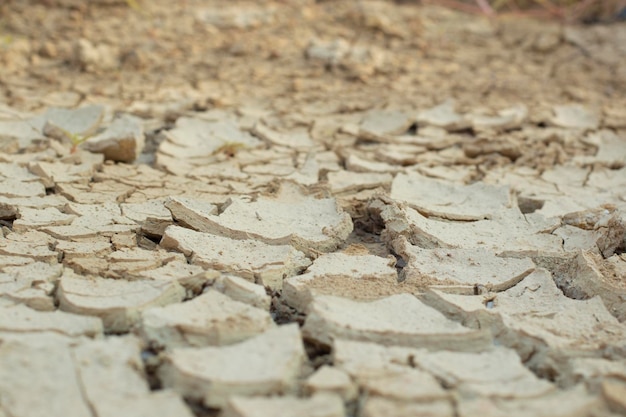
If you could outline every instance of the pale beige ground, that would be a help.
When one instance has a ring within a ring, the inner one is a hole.
[[[56,415],[102,417],[120,415],[276,416],[617,416],[626,411],[626,47],[626,23],[566,27],[557,22],[487,18],[407,1],[295,1],[142,0],[137,9],[124,0],[7,0],[0,8],[0,416]],[[65,128],[75,135],[98,134],[73,150]]]

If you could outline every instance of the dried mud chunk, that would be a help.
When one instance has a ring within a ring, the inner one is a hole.
[[[241,171],[240,163],[232,159],[227,160],[204,165],[200,165],[195,167],[187,173],[188,177],[196,179],[225,179],[243,181],[247,180],[250,176],[250,175]]]
[[[28,208],[24,207],[19,209],[19,218],[13,222],[13,232],[25,232],[29,230],[36,229],[47,226],[69,225],[77,217],[73,215],[63,213],[55,208],[51,207],[40,209]]]
[[[395,259],[385,258],[365,253],[331,253],[319,256],[307,270],[304,274],[291,277],[285,280],[283,287],[282,298],[286,303],[304,313],[309,305],[316,295],[334,295],[354,299],[369,300],[388,296],[402,291],[398,286]]]
[[[80,152],[75,155],[76,161],[69,160],[67,161],[60,161],[48,162],[44,161],[30,162],[28,166],[30,172],[40,177],[46,188],[51,188],[60,184],[68,186],[72,183],[76,183],[76,186],[82,185],[84,188],[90,180],[95,172],[103,163],[103,156],[84,152]]]
[[[359,379],[359,388],[366,396],[375,397],[383,397],[390,400],[412,402],[437,402],[441,400],[447,400],[449,395],[441,386],[439,382],[430,374],[420,369],[405,367],[401,370],[399,369],[369,377],[364,377]]]
[[[104,164],[99,171],[94,174],[94,180],[99,181],[108,180],[112,180],[140,189],[155,187],[162,187],[168,174],[144,164],[139,165],[119,164]]]
[[[100,237],[94,236],[93,240],[86,240],[80,239],[80,241],[75,242],[63,240],[60,240],[55,247],[55,249],[62,257],[64,264],[75,258],[100,257],[104,258],[113,251],[113,249],[109,238],[102,236]]]
[[[12,198],[27,197],[42,197],[46,195],[45,186],[40,182],[28,181],[28,182],[10,179],[0,180],[0,195],[6,197]]]
[[[549,272],[544,269],[537,269],[513,288],[497,294],[470,296],[447,294],[437,290],[430,290],[428,294],[429,303],[450,316],[456,317],[471,328],[490,329],[497,336],[500,343],[515,349],[527,365],[541,374],[559,372],[565,358],[579,356],[626,356],[626,347],[623,342],[626,338],[626,328],[607,311],[601,300],[597,297],[584,301],[568,299],[556,286]]]
[[[143,149],[145,140],[143,130],[143,126],[138,118],[125,114],[117,118],[107,127],[105,131],[91,138],[85,143],[84,148],[89,151],[103,154],[106,160],[129,163],[135,160],[139,155]]]
[[[391,141],[393,136],[401,135],[406,132],[415,121],[413,117],[406,113],[401,111],[387,110],[372,110],[364,115],[359,126],[359,136],[369,140],[385,142]]]
[[[335,198],[319,198],[305,195],[298,185],[284,182],[276,196],[261,196],[254,201],[240,197],[231,199],[223,211],[219,215],[199,213],[184,219],[187,224],[196,230],[235,239],[254,239],[272,245],[292,245],[297,249],[309,253],[313,251],[330,251],[339,246],[352,231],[353,227],[350,216],[339,208]],[[176,212],[173,217],[177,218]]]
[[[486,138],[482,137],[463,145],[463,150],[466,156],[470,158],[476,158],[484,155],[497,154],[514,161],[524,154],[518,141],[505,137],[496,139],[494,138]]]
[[[551,394],[542,396],[536,398],[510,399],[479,397],[459,401],[457,413],[458,417],[472,417],[478,415],[486,417],[525,417],[530,415],[540,417],[561,417],[584,416],[592,415],[596,413],[602,414],[604,408],[599,398],[588,394],[584,388],[580,387],[564,391],[557,391]]]
[[[522,123],[527,119],[528,113],[527,107],[523,105],[518,106],[498,111],[496,116],[480,115],[471,115],[467,116],[471,123],[472,127],[475,131],[490,130],[501,131],[515,129],[521,127]]]
[[[340,171],[336,172],[332,172],[328,174],[328,183],[332,192],[335,193],[339,193],[352,192],[380,187],[388,187],[391,183],[393,179],[392,175],[388,173],[359,173],[347,171]]]
[[[415,366],[434,375],[446,386],[454,389],[463,397],[518,398],[531,398],[547,394],[555,390],[555,386],[549,382],[537,377],[521,363],[519,356],[513,350],[497,347],[485,352],[477,353],[446,352],[442,351],[414,355]]]
[[[156,165],[165,167],[168,171],[179,174],[185,174],[195,167],[218,161],[218,154],[230,147],[236,152],[242,149],[257,148],[263,143],[249,133],[241,130],[237,124],[231,120],[208,121],[194,118],[182,117],[177,119],[175,128],[164,133],[165,139],[159,146],[156,159]]]
[[[166,227],[172,224],[173,220],[170,211],[164,205],[163,200],[151,200],[141,203],[124,203],[120,204],[121,211],[122,215],[140,224],[141,224],[141,232],[151,237],[161,237]]]
[[[626,322],[626,278],[626,255],[614,255],[606,259],[595,253],[583,251],[579,251],[572,263],[568,273],[557,277],[556,282],[563,288],[566,295],[579,299],[599,296],[608,310],[621,322]]]
[[[251,133],[267,142],[271,145],[279,146],[283,146],[300,150],[308,150],[316,146],[316,143],[312,141],[311,137],[307,131],[294,131],[287,133],[278,132],[271,129],[264,124],[259,122],[260,123],[256,123]]]
[[[207,270],[199,265],[191,265],[184,259],[175,259],[160,267],[144,271],[136,271],[137,276],[158,281],[176,281],[187,290],[195,294],[200,293],[205,284],[215,279],[220,274],[216,271]]]
[[[293,416],[304,417],[343,417],[345,414],[343,402],[340,397],[330,394],[319,394],[308,398],[286,397],[274,397],[270,398],[260,397],[232,397],[227,403],[221,415],[223,417],[289,417]]]
[[[0,280],[0,297],[8,299],[25,305],[36,310],[43,311],[53,311],[56,309],[52,295],[55,290],[55,282],[62,273],[63,267],[58,264],[49,264],[41,262],[30,262],[26,264],[17,264],[6,258],[0,258],[0,263],[5,266],[1,267]]]
[[[424,304],[412,295],[401,294],[370,302],[360,302],[333,296],[317,296],[309,306],[308,315],[303,328],[303,336],[325,345],[331,345],[333,340],[340,338],[365,341],[373,341],[386,345],[395,345],[427,348],[432,349],[444,349],[474,351],[486,348],[492,342],[489,332],[478,330],[471,330],[446,318],[440,313]]]
[[[266,292],[264,287],[260,285],[254,284],[240,277],[227,275],[217,277],[212,287],[211,288],[224,294],[232,299],[252,306],[264,310],[269,311],[271,303],[271,298]]]
[[[626,234],[626,218],[621,211],[616,210],[615,206],[609,205],[604,205],[603,207],[587,210],[581,212],[569,213],[562,218],[562,222],[566,225],[570,225],[585,230],[589,230],[596,248],[605,258],[610,256],[615,252],[617,248],[623,245]],[[565,239],[564,244],[569,243]]]
[[[396,401],[380,397],[371,397],[366,399],[359,417],[374,417],[383,416],[406,417],[422,416],[429,417],[452,417],[456,415],[454,408],[449,401],[438,401],[423,403]]]
[[[608,381],[603,381],[601,387],[603,396],[607,402],[610,409],[615,412],[621,414],[626,413],[626,384],[622,381],[614,381],[606,380]]]
[[[557,381],[561,387],[570,387],[583,382],[591,392],[597,392],[601,390],[601,383],[604,381],[614,379],[626,380],[626,360],[612,360],[601,358],[574,358],[568,361],[567,368],[559,376]]]
[[[177,197],[168,197],[165,201],[164,205],[170,212],[173,219],[182,224],[200,230],[195,225],[201,225],[206,217],[217,215],[219,211],[217,206],[206,202],[189,198],[176,196]]]
[[[3,312],[0,315],[0,338],[9,334],[19,335],[45,333],[50,332],[68,337],[77,338],[81,336],[92,337],[90,338],[101,336],[103,332],[103,327],[102,322],[99,318],[82,316],[61,311],[45,312],[35,310],[23,305],[3,305],[0,309]]]
[[[447,100],[441,104],[430,109],[419,111],[416,120],[419,126],[430,126],[439,127],[449,131],[462,130],[469,127],[470,123],[465,117],[457,113],[455,109],[455,104],[454,100]]]
[[[604,129],[590,134],[583,139],[584,143],[595,146],[597,149],[595,156],[579,156],[574,158],[574,161],[585,164],[600,164],[612,169],[616,169],[623,168],[626,164],[626,135],[622,132],[616,133],[611,130]]]
[[[199,347],[229,345],[249,338],[262,333],[275,325],[268,311],[264,311],[234,300],[216,291],[210,291],[187,302],[143,310],[140,329],[140,333],[145,340],[156,346],[163,346],[169,349],[180,347]]]
[[[46,139],[42,132],[45,121],[41,115],[36,117],[20,120],[0,120],[0,151],[10,154],[15,154],[21,149],[26,149],[32,146],[45,141]]]
[[[29,172],[26,168],[17,164],[13,163],[0,163],[0,180],[11,179],[18,181],[22,181],[26,182],[33,181],[37,181],[38,177]]]
[[[147,250],[137,247],[130,248],[121,248],[110,253],[106,258],[109,265],[107,270],[120,275],[138,273],[142,271],[154,269],[173,261],[184,262],[184,258],[181,254],[175,253],[158,248],[154,250]]]
[[[125,332],[139,320],[141,311],[154,306],[160,306],[182,301],[186,291],[175,282],[142,281],[132,281],[108,279],[96,277],[82,277],[66,271],[59,281],[57,293],[60,309],[78,314],[96,316],[102,319],[106,332]]]
[[[103,119],[105,110],[104,106],[100,105],[90,105],[75,109],[51,108],[44,115],[46,122],[43,128],[43,132],[45,135],[61,141],[65,141],[69,142],[72,135],[80,137],[86,137],[95,133]]]
[[[136,190],[134,188],[114,181],[105,181],[101,182],[93,182],[89,184],[69,183],[56,184],[56,191],[73,202],[84,204],[104,204],[112,202],[122,202]]]
[[[346,162],[346,169],[352,172],[366,172],[379,173],[395,173],[401,170],[403,168],[394,165],[382,162],[372,161],[361,158],[356,155],[351,154],[347,155]]]
[[[24,234],[10,233],[6,238],[0,237],[0,255],[16,256],[30,258],[33,260],[50,264],[56,264],[58,260],[58,253],[50,249],[51,245],[53,244],[54,240],[45,234],[34,234],[31,232]]]
[[[479,182],[468,185],[453,184],[424,176],[416,172],[411,172],[406,174],[401,173],[396,176],[392,184],[391,193],[391,199],[405,202],[410,206],[429,215],[454,220],[476,220],[492,218],[494,214],[503,209],[512,207],[513,203],[511,193],[507,186],[494,186]]]
[[[22,340],[5,340],[0,345],[0,390],[3,398],[0,411],[3,415],[24,416],[42,416],[49,415],[75,417],[92,417],[93,415],[83,396],[83,387],[81,382],[77,377],[77,371],[71,349],[67,347],[67,342],[58,335],[41,335],[34,339]],[[33,392],[37,392],[37,396],[33,397]]]
[[[559,127],[579,129],[590,130],[595,130],[599,127],[600,121],[599,115],[594,111],[592,111],[581,105],[573,104],[571,105],[566,105],[556,106],[552,109],[554,114],[551,120],[552,124]]]
[[[285,394],[296,391],[295,385],[302,365],[306,358],[298,327],[294,323],[273,329],[239,344],[222,347],[190,348],[178,348],[165,355],[165,362],[159,369],[159,375],[165,387],[172,388],[187,398],[200,399],[209,407],[224,407],[231,396],[240,395],[250,396],[255,395]]]
[[[198,232],[177,226],[169,226],[166,230],[160,243],[162,247],[179,251],[189,257],[192,264],[225,272],[235,273],[251,281],[256,281],[275,290],[281,289],[283,284],[283,278],[295,275],[308,266],[310,262],[303,253],[287,245],[269,245],[252,239],[239,240]]]
[[[133,415],[169,416],[174,415],[190,417],[191,413],[184,404],[181,398],[172,392],[151,393],[143,371],[143,364],[141,358],[141,343],[136,337],[124,336],[82,343],[73,348],[73,356],[77,372],[86,400],[99,417],[113,417],[119,415],[119,410],[125,410],[124,414]]]
[[[112,417],[119,414],[121,408],[129,415],[176,416],[191,417],[190,413],[179,396],[171,392],[151,393],[144,378],[138,340],[130,337],[110,338],[103,340],[74,340],[70,342],[58,335],[49,334],[36,338],[6,340],[1,344],[0,389],[3,394],[3,405],[0,409],[12,415],[26,416],[55,415],[86,417],[97,415],[101,417]],[[27,393],[31,388],[37,391],[37,400],[33,401],[32,394]]]
[[[498,257],[491,251],[482,248],[468,249],[423,249],[412,245],[402,236],[392,242],[393,250],[405,260],[406,264],[400,276],[404,286],[432,287],[457,293],[473,294],[478,286],[498,292],[512,287],[533,271],[535,266],[532,260],[528,258],[510,258]]]
[[[336,366],[346,371],[358,382],[361,389],[368,390],[369,394],[395,400],[410,400],[416,402],[427,402],[448,399],[452,396],[456,398],[468,398],[481,397],[509,399],[518,398],[531,398],[548,394],[557,390],[554,385],[537,377],[521,363],[519,356],[512,350],[501,347],[490,347],[478,353],[470,352],[435,351],[394,346],[388,347],[372,343],[356,342],[338,339],[333,344],[333,360]],[[397,390],[391,389],[397,385]],[[402,388],[402,381],[406,382]]]
[[[323,365],[305,381],[303,388],[305,393],[309,395],[322,393],[339,395],[345,401],[350,401],[355,399],[358,395],[358,390],[356,385],[347,373],[335,367]]]
[[[399,236],[404,236],[413,244],[426,249],[439,248],[485,248],[507,256],[532,256],[537,253],[554,254],[558,255],[563,253],[561,238],[544,232],[548,229],[556,228],[558,221],[550,223],[542,216],[522,215],[518,208],[502,210],[490,219],[471,222],[456,222],[442,221],[425,217],[415,210],[410,208],[387,205],[381,210],[381,216],[385,224],[383,239],[390,242]]]

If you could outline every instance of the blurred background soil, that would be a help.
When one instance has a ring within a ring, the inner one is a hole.
[[[452,96],[461,109],[496,108],[522,103],[529,107],[531,119],[552,104],[575,102],[601,109],[626,106],[626,24],[619,21],[625,1],[530,2],[518,1],[324,1],[302,0],[251,1],[201,0],[5,0],[0,7],[0,102],[27,112],[50,106],[74,106],[95,102],[108,104],[117,109],[150,116],[155,104],[194,109],[230,106],[263,106],[286,112],[303,107],[320,107],[320,112],[361,110],[373,107],[419,107],[435,105]],[[321,45],[321,55],[314,51]]]

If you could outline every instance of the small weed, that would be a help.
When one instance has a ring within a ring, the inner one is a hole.
[[[74,154],[77,150],[79,145],[80,145],[88,140],[95,135],[92,134],[84,135],[82,135],[78,134],[67,131],[61,128],[59,128],[64,135],[65,136],[70,140],[72,144],[71,153]]]
[[[227,142],[212,152],[213,155],[224,154],[231,158],[235,156],[239,150],[245,149],[246,147],[245,143],[235,142]]]

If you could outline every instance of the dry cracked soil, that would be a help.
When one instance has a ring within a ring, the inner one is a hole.
[[[0,12],[0,417],[72,416],[374,417],[621,416],[626,410],[626,23],[571,25],[506,16],[491,19],[409,1],[234,1],[4,0]]]

